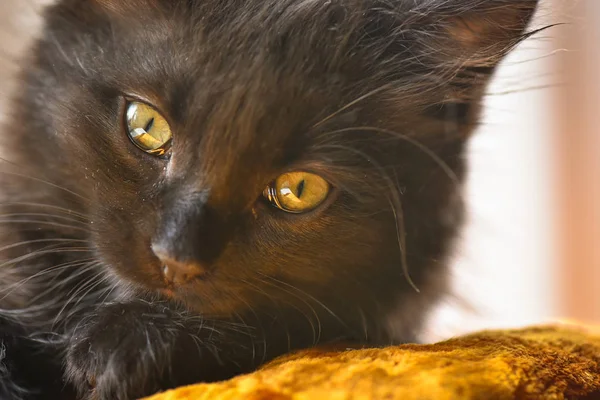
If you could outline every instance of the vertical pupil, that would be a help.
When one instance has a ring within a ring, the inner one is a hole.
[[[145,131],[148,132],[151,130],[155,121],[154,117],[153,119],[152,117],[148,122],[144,128]]]
[[[303,179],[304,180],[300,181],[297,187],[297,198],[299,198],[300,199],[304,190],[305,186],[305,180]]]

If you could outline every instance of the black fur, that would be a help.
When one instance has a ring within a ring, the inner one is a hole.
[[[45,28],[23,65],[20,88],[13,102],[11,122],[3,129],[2,148],[7,157],[0,170],[2,193],[0,223],[0,332],[4,347],[0,381],[0,398],[70,398],[74,389],[82,399],[129,399],[185,383],[223,379],[248,370],[289,350],[342,341],[374,346],[416,340],[425,315],[445,291],[447,257],[462,220],[461,186],[466,142],[477,123],[481,97],[494,68],[504,55],[528,35],[523,31],[536,6],[536,0],[61,0],[45,12]],[[260,193],[279,173],[303,169],[322,175],[335,189],[323,206],[303,215],[287,214],[268,205]],[[151,103],[166,116],[175,135],[170,159],[151,157],[134,146],[125,135],[123,109],[131,97]],[[167,288],[161,276],[161,264],[150,244],[159,244],[179,260],[204,264],[209,274],[184,285]]]

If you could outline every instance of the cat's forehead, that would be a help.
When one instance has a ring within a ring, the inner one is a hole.
[[[51,46],[60,47],[51,57],[60,58],[66,48],[76,55],[63,62],[71,63],[90,82],[99,81],[103,86],[157,98],[164,105],[161,109],[192,127],[214,135],[219,132],[259,132],[265,137],[281,137],[310,127],[310,123],[360,98],[360,108],[379,109],[379,119],[392,118],[391,109],[372,102],[381,97],[394,106],[394,115],[404,114],[404,120],[422,108],[449,98],[460,97],[465,86],[452,83],[459,69],[470,66],[471,59],[486,66],[493,64],[507,46],[501,35],[518,35],[519,31],[510,26],[525,13],[514,11],[518,7],[529,10],[534,8],[535,0],[502,0],[503,4],[515,7],[492,7],[480,1],[329,0],[63,0],[62,5],[70,12],[57,8],[62,17],[54,20]],[[478,47],[484,39],[493,40],[496,47],[485,46],[486,52],[478,53]],[[497,24],[487,24],[493,17],[502,20],[504,28],[496,31]],[[65,18],[75,25],[75,29],[65,28]],[[477,14],[479,8],[487,13]]]
[[[203,101],[206,96],[223,99],[240,87],[250,88],[247,93],[262,91],[266,102],[282,105],[282,99],[293,99],[288,93],[305,98],[304,104],[315,109],[334,102],[342,94],[336,89],[345,88],[349,97],[371,90],[385,79],[386,69],[383,64],[376,67],[382,52],[380,38],[361,43],[367,35],[364,27],[357,29],[362,14],[346,16],[340,4],[325,1],[269,0],[184,1],[170,0],[92,0],[91,4],[83,1],[75,12],[64,13],[78,25],[65,34],[73,37],[64,39],[86,68],[93,78],[98,69],[109,71],[101,78],[112,79],[116,85],[134,86],[134,90],[156,91],[148,94],[168,103],[172,92],[185,93],[187,99]],[[393,71],[400,74],[399,56]],[[256,100],[246,95],[246,101]]]
[[[518,41],[522,17],[534,10],[536,0],[499,0],[503,7],[492,7],[490,2],[475,0],[77,0],[63,0],[48,15],[49,40],[43,50],[52,73],[63,74],[66,81],[86,87],[89,96],[107,92],[131,94],[150,99],[172,120],[179,134],[175,149],[204,147],[203,170],[218,169],[223,176],[214,175],[215,181],[231,181],[227,175],[232,170],[252,177],[281,159],[290,160],[290,150],[299,152],[308,143],[303,140],[316,122],[348,106],[360,113],[359,123],[400,132],[434,133],[442,122],[435,120],[424,122],[428,117],[425,111],[448,101],[457,103],[470,100],[472,85],[483,82],[494,64],[507,49]],[[192,157],[180,163],[182,171],[194,170]]]

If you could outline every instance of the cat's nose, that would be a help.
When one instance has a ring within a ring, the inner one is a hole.
[[[162,264],[161,272],[165,280],[170,284],[180,285],[188,283],[193,280],[203,278],[207,273],[207,269],[199,263],[193,262],[182,262],[175,259],[159,249],[153,249],[155,254],[160,260]]]

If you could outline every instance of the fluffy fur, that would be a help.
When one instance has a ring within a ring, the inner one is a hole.
[[[0,224],[1,271],[0,326],[5,350],[0,389],[3,397],[57,398],[57,391],[67,398],[73,388],[81,398],[128,399],[185,383],[222,379],[251,369],[290,350],[339,341],[376,345],[415,340],[425,314],[446,289],[446,257],[462,220],[461,183],[465,175],[464,149],[477,121],[482,93],[498,61],[526,36],[524,29],[538,2],[531,0],[333,0],[62,0],[45,11],[45,27],[23,67],[11,119],[1,138],[7,158],[0,169],[2,192]],[[335,189],[326,202],[316,210],[300,215],[286,214],[266,204],[260,193],[280,173],[295,170],[309,170],[327,179]],[[151,157],[132,145],[125,134],[123,112],[127,98],[150,102],[166,116],[175,135],[169,159]],[[161,263],[150,247],[158,240],[181,260],[202,263],[209,272],[206,278],[168,289],[160,275]]]

